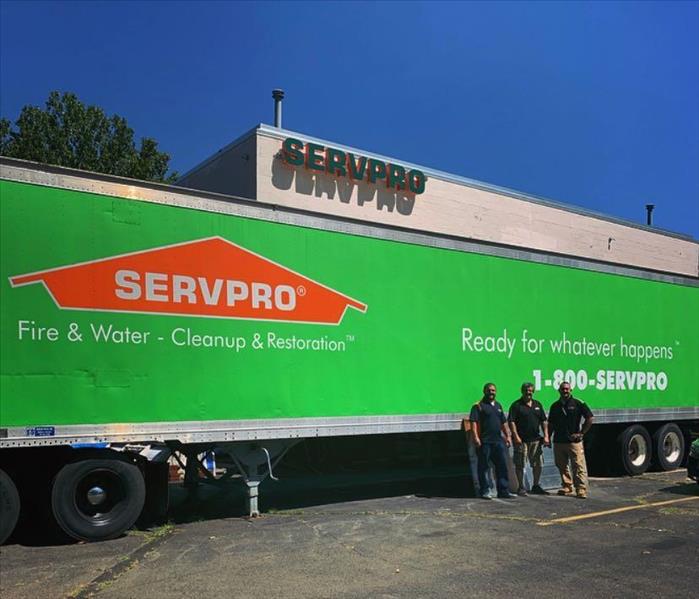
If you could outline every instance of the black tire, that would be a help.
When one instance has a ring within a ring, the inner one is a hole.
[[[145,483],[139,468],[134,464],[118,459],[87,459],[68,464],[59,471],[54,480],[51,496],[52,509],[55,519],[64,532],[75,539],[86,541],[98,541],[116,538],[121,535],[135,523],[143,507],[145,499]]]
[[[635,424],[624,429],[617,437],[617,444],[622,467],[625,472],[631,475],[638,475],[646,472],[650,465],[652,460],[652,443],[650,435],[645,427],[641,425]]]
[[[653,435],[653,443],[655,462],[661,470],[667,471],[676,469],[680,467],[683,461],[685,452],[685,441],[684,436],[680,428],[675,423],[667,423],[659,428]]]
[[[20,498],[16,486],[10,477],[2,470],[0,470],[0,545],[2,545],[10,536],[14,530],[20,513]]]

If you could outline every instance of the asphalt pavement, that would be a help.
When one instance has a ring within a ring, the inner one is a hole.
[[[699,566],[699,486],[679,472],[649,473],[639,477],[592,479],[589,500],[555,496],[486,501],[467,496],[469,492],[458,478],[420,486],[417,491],[405,494],[412,484],[395,480],[357,488],[330,481],[340,492],[311,479],[289,485],[275,498],[272,492],[264,516],[251,520],[240,516],[240,490],[202,488],[194,499],[180,489],[172,489],[171,523],[150,530],[134,531],[117,540],[87,545],[19,535],[13,543],[0,548],[0,594],[3,599],[46,597],[155,598],[190,597],[490,597],[696,597]]]

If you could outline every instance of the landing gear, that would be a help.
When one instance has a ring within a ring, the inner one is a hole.
[[[259,484],[269,476],[273,480],[278,480],[273,473],[273,468],[284,456],[287,452],[298,441],[292,440],[269,440],[263,445],[254,443],[234,444],[227,446],[226,451],[234,461],[247,487],[247,507],[250,518],[260,516],[258,501],[259,497]]]
[[[256,442],[247,442],[225,443],[212,446],[175,446],[171,448],[176,459],[184,470],[184,486],[192,490],[196,488],[201,480],[201,475],[205,476],[204,481],[214,484],[222,484],[235,477],[241,479],[247,489],[247,510],[250,517],[260,516],[259,505],[259,486],[268,477],[274,480],[279,480],[274,476],[273,468],[298,441],[282,439]],[[224,470],[223,474],[219,476],[209,470],[204,463],[204,458],[208,453],[216,456],[217,471]],[[186,463],[182,462],[177,452],[186,455]]]

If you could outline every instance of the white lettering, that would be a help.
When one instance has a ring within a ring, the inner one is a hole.
[[[204,302],[208,305],[217,305],[223,284],[223,279],[215,279],[213,287],[213,291],[209,289],[209,285],[207,279],[203,277],[199,277],[198,280]]]
[[[163,273],[155,273],[147,272],[145,275],[146,299],[148,301],[167,302],[169,298],[167,294],[168,290],[168,275]],[[165,295],[160,294],[159,292],[165,292]]]
[[[241,281],[227,280],[227,306],[234,306],[237,301],[243,301],[248,298],[249,292],[247,284]]]
[[[296,293],[294,287],[287,285],[278,285],[274,291],[274,303],[279,310],[286,311],[293,311],[296,306]]]
[[[174,345],[181,347],[185,346],[190,347],[219,348],[232,349],[238,352],[243,351],[247,344],[246,339],[243,337],[201,334],[193,333],[191,329],[187,328],[174,328],[171,333],[171,340]]]
[[[272,309],[272,289],[270,285],[262,283],[252,283],[252,308],[259,308],[260,304],[264,304],[265,309]]]
[[[56,328],[52,327],[37,326],[35,321],[19,320],[18,323],[18,339],[23,340],[27,338],[33,341],[40,341],[45,340],[52,341],[57,341],[59,337],[59,333]]]
[[[123,289],[117,288],[115,291],[116,296],[121,299],[128,300],[138,300],[141,296],[141,287],[139,283],[140,277],[139,273],[131,270],[118,270],[115,275],[115,281],[117,286]]]
[[[116,328],[112,325],[105,326],[101,324],[95,325],[92,323],[89,324],[94,340],[100,342],[105,342],[117,344],[146,344],[151,332],[133,331],[128,327],[121,329]]]
[[[656,388],[656,374],[653,372],[648,372],[647,375],[647,381],[646,388],[649,390],[655,390]]]
[[[469,351],[493,353],[502,353],[507,354],[507,358],[511,358],[516,344],[515,340],[509,337],[507,329],[503,329],[502,335],[497,337],[491,336],[484,336],[474,335],[470,328],[462,328],[462,351],[466,351],[467,347]]]
[[[229,279],[208,279],[204,277],[194,277],[182,274],[173,274],[149,272],[140,273],[136,271],[123,269],[115,272],[115,294],[119,299],[132,301],[142,299],[151,302],[170,302],[178,304],[217,306],[223,303],[225,293],[225,305],[231,307],[247,302],[254,309],[292,311],[296,309],[297,303],[296,288],[290,285],[282,284],[273,286],[262,282],[248,282]],[[514,344],[513,339],[493,338],[488,344],[497,343],[497,351]]]
[[[616,374],[616,378],[615,385],[616,389],[620,390],[624,390],[626,389],[625,384],[625,372],[623,371],[617,371]]]
[[[181,339],[181,335],[185,333],[185,329],[181,328],[177,328],[172,331],[171,336],[172,343],[178,346],[183,346],[187,344],[186,341]]]
[[[176,274],[172,276],[173,295],[173,302],[178,303],[182,303],[182,299],[186,299],[188,304],[195,304],[197,303],[195,291],[196,289],[196,281],[192,277]]]

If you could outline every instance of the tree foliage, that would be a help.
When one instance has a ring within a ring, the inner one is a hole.
[[[50,93],[45,109],[28,105],[23,108],[13,128],[9,120],[0,118],[0,154],[11,157],[144,180],[172,182],[178,177],[175,172],[168,174],[169,154],[158,151],[158,143],[153,138],[143,137],[138,149],[134,140],[134,132],[123,117],[117,115],[107,116],[102,109],[96,106],[86,106],[72,93],[61,94],[55,91]]]

